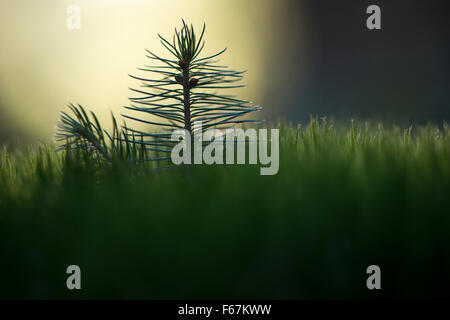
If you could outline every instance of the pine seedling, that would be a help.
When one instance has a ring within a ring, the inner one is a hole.
[[[127,119],[157,128],[158,131],[139,130],[125,125],[120,130],[115,126],[113,138],[101,128],[95,115],[91,113],[92,119],[89,119],[82,107],[70,106],[76,118],[62,112],[59,137],[79,148],[94,150],[108,161],[113,159],[112,154],[118,150],[125,150],[125,157],[130,158],[129,148],[134,145],[134,150],[141,150],[140,158],[149,151],[169,154],[174,143],[171,139],[171,132],[176,129],[185,129],[192,137],[210,128],[225,129],[241,123],[260,122],[260,120],[240,119],[249,113],[260,110],[260,107],[252,106],[250,101],[240,99],[234,96],[220,93],[227,90],[245,86],[237,83],[243,78],[244,71],[236,71],[218,64],[217,58],[226,51],[226,48],[213,55],[200,57],[205,45],[204,37],[206,24],[198,37],[192,25],[188,26],[184,21],[180,31],[176,28],[171,42],[158,34],[161,43],[168,52],[169,57],[160,57],[147,49],[147,57],[154,63],[138,69],[151,75],[147,77],[129,76],[142,82],[142,89],[130,89],[139,96],[130,98],[130,105],[124,107],[134,114],[121,114]],[[168,160],[168,157],[157,157],[156,160]],[[109,143],[105,140],[105,135],[109,137]]]

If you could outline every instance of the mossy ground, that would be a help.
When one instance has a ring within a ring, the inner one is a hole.
[[[280,169],[276,176],[259,176],[259,165],[208,166],[204,165],[155,171],[148,167],[140,171],[117,165],[101,165],[80,155],[69,158],[51,146],[31,147],[21,151],[9,152],[5,149],[0,153],[0,298],[153,298],[157,299],[218,298],[410,298],[450,296],[450,130],[446,125],[438,127],[431,125],[409,129],[360,123],[338,127],[314,121],[304,126],[280,125]],[[374,292],[366,289],[366,267],[373,264],[380,265],[382,274],[382,291]],[[66,287],[66,268],[74,263],[82,269],[82,291],[69,291]]]

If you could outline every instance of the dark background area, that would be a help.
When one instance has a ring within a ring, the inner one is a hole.
[[[449,97],[448,92],[450,81],[449,71],[450,33],[450,23],[448,17],[449,1],[434,0],[430,1],[411,0],[379,1],[292,0],[287,11],[291,14],[285,17],[289,34],[291,52],[286,53],[281,45],[274,52],[270,74],[284,74],[282,78],[277,78],[272,87],[267,90],[266,110],[274,116],[280,116],[293,121],[306,121],[310,114],[321,116],[333,116],[338,119],[346,120],[350,117],[375,119],[400,123],[425,123],[429,121],[441,123],[450,119]],[[300,71],[295,44],[297,31],[288,25],[296,19],[300,6],[307,11],[308,22],[303,26],[312,32],[310,39],[303,44],[308,56],[307,62]],[[366,28],[366,8],[373,3],[381,7],[382,29],[371,31]],[[284,115],[280,115],[280,109],[275,107],[282,102]],[[279,57],[289,55],[288,60]],[[277,73],[280,67],[282,72]]]
[[[11,122],[11,121],[7,115],[5,115],[3,110],[1,100],[0,103],[0,145],[6,143],[10,144],[14,141],[14,137],[15,133],[14,132],[18,133],[19,139],[23,139],[25,135],[21,132],[16,132],[19,130],[15,130],[13,125],[12,127]]]

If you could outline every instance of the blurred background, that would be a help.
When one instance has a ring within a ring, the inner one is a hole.
[[[135,69],[151,62],[145,57],[145,47],[159,54],[164,51],[157,38],[157,33],[170,38],[174,27],[180,27],[182,17],[199,29],[205,21],[207,25],[205,55],[229,47],[221,61],[235,69],[247,69],[246,88],[234,93],[264,107],[263,112],[257,116],[272,121],[282,119],[294,122],[307,120],[311,114],[346,121],[350,118],[380,120],[402,124],[450,121],[449,95],[450,33],[446,0],[357,1],[347,0],[213,0],[0,0],[0,144],[52,139],[59,112],[66,109],[68,103],[79,103],[98,114],[103,122],[109,123],[110,110],[119,115],[130,94],[129,87],[138,87],[138,83],[127,75],[140,73]],[[371,31],[366,28],[366,8],[371,4],[380,5],[382,12],[382,30]],[[69,5],[78,5],[81,9],[81,30],[69,30],[66,25]]]

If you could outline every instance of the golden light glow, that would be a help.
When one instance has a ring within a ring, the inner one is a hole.
[[[248,87],[234,92],[259,104],[259,98],[267,80],[264,76],[264,66],[267,62],[267,47],[277,31],[269,23],[275,1],[250,1],[232,0],[222,1],[200,0],[44,0],[8,0],[0,2],[0,39],[2,46],[0,53],[0,100],[9,116],[19,125],[40,138],[50,138],[54,133],[54,127],[60,110],[65,110],[68,103],[79,103],[98,114],[102,122],[109,124],[110,110],[119,115],[131,94],[128,87],[138,87],[139,83],[129,78],[127,74],[138,74],[136,68],[151,63],[145,56],[145,47],[158,54],[165,54],[157,38],[157,32],[170,38],[173,33],[173,28],[181,26],[181,17],[192,23],[199,30],[205,21],[207,25],[205,54],[216,52],[227,46],[228,50],[220,61],[236,69],[248,69],[245,81]],[[81,7],[81,30],[70,30],[66,27],[67,7],[73,4]]]

